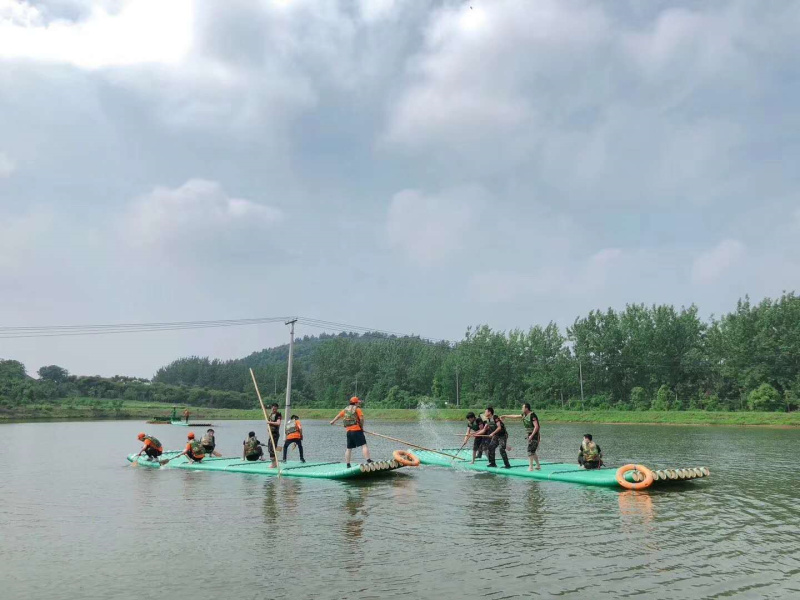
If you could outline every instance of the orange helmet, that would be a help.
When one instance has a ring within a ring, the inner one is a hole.
[[[359,398],[355,396],[350,398],[350,404],[358,404],[361,402]]]
[[[193,439],[195,438],[195,434],[193,432],[189,432],[187,437],[189,438],[187,439]]]
[[[138,439],[140,440],[144,440],[145,436],[146,437],[144,432],[140,432],[137,436]]]

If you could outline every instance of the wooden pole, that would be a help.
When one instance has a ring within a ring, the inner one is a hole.
[[[364,431],[364,433],[396,442],[415,448],[431,452],[437,454],[460,460],[466,460],[466,459],[456,456],[428,448],[413,444],[407,441],[383,435],[368,431]]]
[[[274,440],[269,423],[269,419],[256,381],[252,367],[249,369],[254,385],[262,410],[265,420],[267,423],[267,430],[274,454],[275,464],[276,464],[279,477],[281,474],[281,470],[277,447]]]

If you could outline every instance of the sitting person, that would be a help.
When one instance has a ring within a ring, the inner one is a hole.
[[[257,439],[254,431],[250,431],[247,438],[243,443],[243,459],[250,461],[254,461],[263,460],[263,444]]]
[[[603,465],[601,448],[597,444],[593,442],[592,435],[588,433],[584,435],[580,448],[578,459],[578,464],[586,469],[595,469],[599,468]]]

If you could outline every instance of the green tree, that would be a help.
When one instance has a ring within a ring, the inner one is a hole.
[[[57,384],[65,382],[69,376],[69,372],[65,369],[56,365],[50,365],[48,366],[44,366],[39,369],[37,373],[42,380],[51,381]]]
[[[764,383],[754,390],[748,395],[748,409],[756,411],[772,411],[780,408],[782,404],[782,399],[781,395],[775,388],[768,384]]]

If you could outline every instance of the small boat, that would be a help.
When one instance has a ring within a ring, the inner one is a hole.
[[[646,489],[652,485],[705,477],[711,475],[706,467],[652,470],[642,465],[628,465],[618,468],[584,469],[576,464],[548,462],[540,462],[541,470],[528,471],[529,464],[527,459],[508,459],[512,468],[503,468],[501,457],[497,458],[498,467],[489,467],[486,458],[476,459],[475,463],[471,465],[472,449],[456,450],[442,450],[442,452],[459,457],[455,460],[429,451],[419,450],[415,452],[421,464],[484,472],[500,475],[529,478],[539,480],[556,481],[621,489]]]
[[[350,479],[387,473],[404,467],[398,461],[375,461],[369,464],[357,464],[348,468],[345,463],[333,462],[307,462],[291,461],[281,464],[280,475],[284,477],[294,477],[324,479]],[[277,476],[280,472],[275,468],[270,468],[270,461],[245,461],[240,458],[206,458],[201,463],[190,462],[186,456],[178,456],[181,451],[169,451],[163,453],[161,460],[176,457],[161,468],[200,471],[219,471],[270,476]],[[161,467],[159,460],[149,460],[147,456],[132,454],[127,457],[129,461],[144,467],[157,468]]]
[[[192,427],[211,427],[214,426],[210,423],[194,423],[196,422],[189,423],[179,420],[174,420],[169,422],[169,424],[177,426]]]

